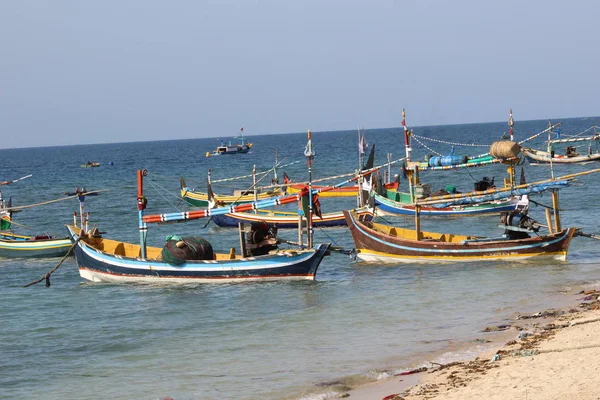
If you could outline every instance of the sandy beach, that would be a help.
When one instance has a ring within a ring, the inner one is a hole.
[[[511,339],[494,350],[479,354],[475,359],[439,364],[417,369],[351,391],[345,395],[353,400],[367,400],[380,399],[384,400],[459,399],[521,399],[525,400],[548,399],[600,399],[600,309],[599,292],[591,290],[575,295],[578,303],[571,308],[559,310],[553,309],[529,315],[521,315],[511,324],[485,327],[495,335],[496,341],[503,338]]]

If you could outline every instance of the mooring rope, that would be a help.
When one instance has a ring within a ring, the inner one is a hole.
[[[67,252],[60,261],[53,269],[48,272],[41,278],[26,285],[24,285],[25,288],[31,286],[40,282],[43,280],[46,280],[46,287],[50,287],[50,278],[51,274],[57,270],[67,258],[73,250],[78,244],[81,239],[82,241],[82,237],[78,237],[76,241],[74,241],[70,248],[69,248]]]

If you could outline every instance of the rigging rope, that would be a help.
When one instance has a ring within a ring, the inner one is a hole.
[[[248,175],[240,176],[239,177],[227,178],[216,180],[212,180],[211,183],[215,183],[224,182],[242,179],[252,177],[253,173]],[[277,168],[282,168],[296,164],[300,162],[300,160],[286,164],[282,165],[278,165]],[[256,172],[257,175],[270,173],[273,169],[272,167],[271,169],[270,169],[266,171]]]
[[[431,138],[412,134],[413,139],[414,138],[419,138],[424,140],[428,140],[439,143],[456,146],[478,147],[490,147],[489,143],[484,145],[483,144],[463,143],[451,142],[438,139]]]
[[[180,200],[179,196],[172,193],[152,180],[146,177],[146,180],[152,185],[153,185],[154,190],[166,201],[178,211],[181,211],[177,206],[172,203],[164,196],[162,192],[157,189],[159,188],[170,195]]]
[[[422,146],[431,152],[439,156],[443,156],[443,155],[437,152],[426,145],[419,140],[418,138],[414,137],[416,135],[413,135],[414,140]]]
[[[78,195],[72,195],[67,197],[48,201],[29,205],[10,207],[5,208],[8,210],[17,210],[29,208],[37,206],[49,204],[66,200],[79,197]],[[89,191],[84,194],[86,195],[103,192],[110,190],[108,189],[102,189],[104,190]]]
[[[402,161],[406,160],[406,157],[402,157],[402,158],[379,165],[367,170],[360,171],[360,172],[356,171],[352,173],[343,174],[335,176],[317,179],[318,180],[312,180],[311,183],[315,183],[323,181],[345,177],[352,176],[356,175],[358,173],[364,176],[369,175],[369,174],[378,170],[386,166],[396,164]],[[268,186],[259,187],[262,189],[264,189],[283,186],[281,185],[272,185]],[[306,185],[310,182],[305,181],[303,182],[291,182],[291,184],[298,185],[302,184]],[[354,180],[350,180],[344,183],[349,183]]]

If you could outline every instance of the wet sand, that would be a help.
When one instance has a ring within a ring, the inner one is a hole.
[[[388,379],[369,384],[350,391],[343,396],[355,400],[366,400],[383,399],[387,400],[446,399],[528,399],[600,399],[600,309],[599,292],[591,290],[574,296],[579,303],[570,308],[549,310],[529,315],[522,315],[509,324],[485,327],[493,336],[495,348],[481,353],[474,359],[457,361],[444,364],[430,364],[425,371],[402,375],[398,374]]]

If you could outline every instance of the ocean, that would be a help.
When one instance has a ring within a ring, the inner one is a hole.
[[[58,259],[22,260],[0,258],[0,399],[93,399],[116,398],[139,399],[333,399],[340,390],[431,361],[464,356],[476,339],[486,338],[482,328],[511,321],[517,313],[535,312],[573,302],[575,289],[600,283],[600,251],[594,239],[574,238],[567,262],[517,262],[503,261],[435,264],[368,264],[337,253],[325,258],[319,269],[316,281],[224,284],[148,285],[89,283],[81,278],[71,257],[52,275],[50,288],[40,284],[25,289],[24,285],[41,277],[58,263]],[[183,176],[189,185],[205,192],[207,172],[210,168],[213,181],[272,168],[276,150],[282,165],[294,163],[278,170],[298,182],[308,177],[305,156],[306,133],[275,135],[247,135],[253,145],[251,153],[205,158],[219,143],[216,138],[0,150],[1,165],[0,182],[31,174],[31,178],[1,188],[2,194],[17,206],[63,198],[77,187],[106,191],[85,201],[90,220],[109,238],[137,242],[136,169],[148,169],[145,187],[149,214],[188,209],[179,198],[179,179]],[[507,131],[506,123],[414,127],[414,134],[439,140],[422,143],[443,154],[450,154],[453,142],[455,154],[475,155],[488,151],[486,147]],[[315,154],[313,179],[353,172],[357,167],[357,131],[313,132]],[[588,175],[561,192],[562,226],[577,226],[590,233],[600,233],[597,222],[600,175]],[[73,199],[25,209],[14,215],[14,231],[26,234],[48,233],[64,236],[79,203]],[[167,234],[192,234],[205,237],[217,249],[226,250],[238,243],[237,230],[219,228],[205,219],[182,224],[150,226],[148,242],[161,247]],[[471,191],[475,181],[487,176],[501,183],[507,168],[498,165],[461,171],[421,173],[421,179],[436,189],[451,184],[461,191]],[[423,228],[469,234],[498,234],[498,216],[423,220]],[[365,130],[368,143],[376,146],[376,165],[386,163],[386,152],[396,159],[405,155],[402,128]],[[354,246],[347,228],[316,229],[315,242],[330,242],[350,250]],[[562,135],[578,133],[600,121],[600,117],[562,119]],[[546,128],[548,120],[515,122],[515,137],[518,141]],[[355,206],[355,199],[321,199],[323,213]],[[213,190],[219,194],[251,186],[251,179],[214,183]],[[523,164],[528,181],[550,178],[550,168]],[[554,166],[555,176],[596,168],[600,163],[580,166]],[[431,150],[413,141],[413,159],[423,159]],[[530,215],[543,222],[543,207],[533,207]],[[531,197],[540,204],[551,204],[549,194]],[[389,221],[410,226],[412,219],[384,217]],[[79,168],[89,160],[102,163],[99,168]],[[281,230],[279,235],[294,241],[296,232]],[[532,143],[543,149],[545,134]],[[398,164],[391,173],[401,173]]]

